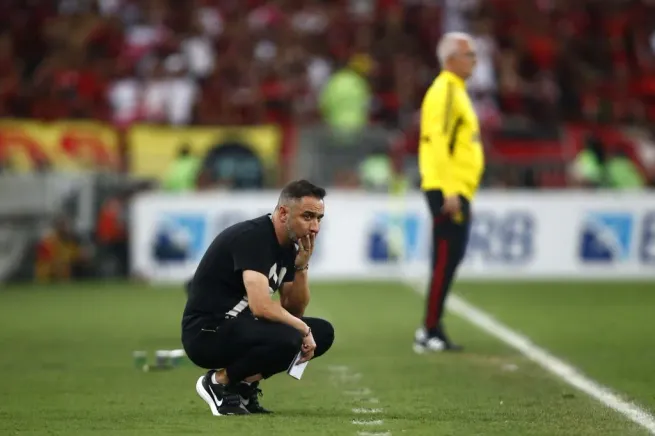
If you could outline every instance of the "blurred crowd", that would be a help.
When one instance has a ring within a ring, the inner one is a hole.
[[[564,122],[647,127],[655,120],[655,0],[0,0],[0,117],[30,118],[46,120],[86,118],[107,121],[123,129],[138,121],[174,125],[249,125],[273,122],[283,127],[323,124],[333,129],[351,131],[374,125],[404,131],[411,144],[424,92],[439,71],[434,46],[446,31],[469,31],[477,41],[478,65],[468,86],[485,131],[510,137],[557,138]]]
[[[368,120],[398,127],[410,121],[418,108],[424,91],[438,71],[433,49],[443,31],[464,30],[473,33],[478,43],[479,66],[469,85],[483,120],[492,125],[507,119],[528,119],[542,124],[593,117],[622,123],[655,119],[655,2],[646,0],[275,0],[1,0],[0,9],[0,116],[105,119],[123,125],[139,120],[176,124],[246,124],[324,119],[343,123],[333,106],[353,112],[350,121],[363,113]],[[338,72],[353,70],[364,81],[343,80],[327,92],[331,80],[339,82]],[[342,96],[343,90],[358,91]]]

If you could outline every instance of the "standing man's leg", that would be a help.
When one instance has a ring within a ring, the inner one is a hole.
[[[438,351],[443,349],[452,350],[458,350],[462,348],[452,343],[446,334],[443,326],[442,319],[445,302],[450,290],[454,276],[465,252],[468,234],[469,207],[468,202],[462,199],[462,222],[456,222],[450,217],[441,213],[441,208],[443,204],[443,196],[440,191],[427,191],[426,195],[433,221],[433,233],[432,270],[430,282],[427,294],[423,328],[419,329],[416,334],[414,348],[416,352],[423,352],[427,350]]]
[[[468,231],[467,223],[455,223],[449,221],[446,235],[439,238],[436,247],[437,254],[430,285],[424,324],[428,336],[435,337],[443,343],[445,349],[455,351],[463,348],[455,344],[449,339],[442,322],[446,299],[450,292],[458,268],[465,254]]]

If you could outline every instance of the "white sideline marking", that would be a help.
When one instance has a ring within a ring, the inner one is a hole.
[[[351,396],[366,396],[372,394],[372,391],[368,388],[361,388],[361,389],[346,391],[342,392],[346,395]]]
[[[469,303],[461,297],[451,294],[448,298],[447,306],[452,312],[519,351],[531,360],[569,384],[575,387],[644,428],[655,435],[655,417],[645,410],[634,404],[622,399],[608,388],[584,375],[576,368],[564,362],[544,349],[536,345],[528,338],[514,331],[501,323],[488,314]],[[413,287],[416,292],[423,294],[422,289]]]
[[[335,375],[331,375],[330,378],[332,381],[336,381],[344,383],[353,382],[355,382],[361,380],[362,376],[360,373],[349,374],[345,373],[336,373]]]
[[[332,365],[327,368],[331,374],[330,378],[332,382],[351,383],[356,383],[362,378],[362,374],[353,372],[350,367],[341,365]],[[352,390],[344,390],[343,394],[356,397],[358,401],[370,403],[379,403],[379,400],[370,396],[372,394],[372,390],[366,387]],[[382,408],[361,408],[352,408],[353,414],[379,414],[384,412]],[[374,426],[381,425],[385,422],[380,419],[378,420],[353,420],[351,424],[362,426]],[[390,431],[370,432],[358,431],[357,436],[392,436]]]
[[[382,420],[353,420],[352,423],[356,425],[381,425],[385,422]]]
[[[380,402],[378,398],[372,397],[371,398],[361,399],[362,402],[366,402],[374,404],[378,404]]]
[[[352,370],[347,366],[343,365],[329,365],[328,368],[329,371],[335,373],[348,373]]]
[[[366,408],[353,408],[352,411],[357,414],[378,414],[383,412],[383,409],[379,408],[374,408],[370,409]]]

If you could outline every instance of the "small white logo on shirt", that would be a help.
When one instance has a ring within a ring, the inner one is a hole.
[[[278,275],[277,267],[277,263],[274,263],[269,271],[269,277],[268,275],[269,280],[273,280],[273,283],[275,283],[275,288],[279,288],[285,276],[287,271],[286,267],[281,268]],[[272,293],[275,293],[271,286],[268,290]]]

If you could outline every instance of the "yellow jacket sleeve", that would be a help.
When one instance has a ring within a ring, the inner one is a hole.
[[[452,148],[454,147],[455,135],[459,123],[457,94],[453,83],[446,81],[441,81],[433,86],[426,96],[422,113],[421,127],[422,133],[422,156],[420,157],[421,171],[424,175],[435,180],[443,192],[444,196],[448,196],[460,193],[464,190],[460,181],[453,175]]]

